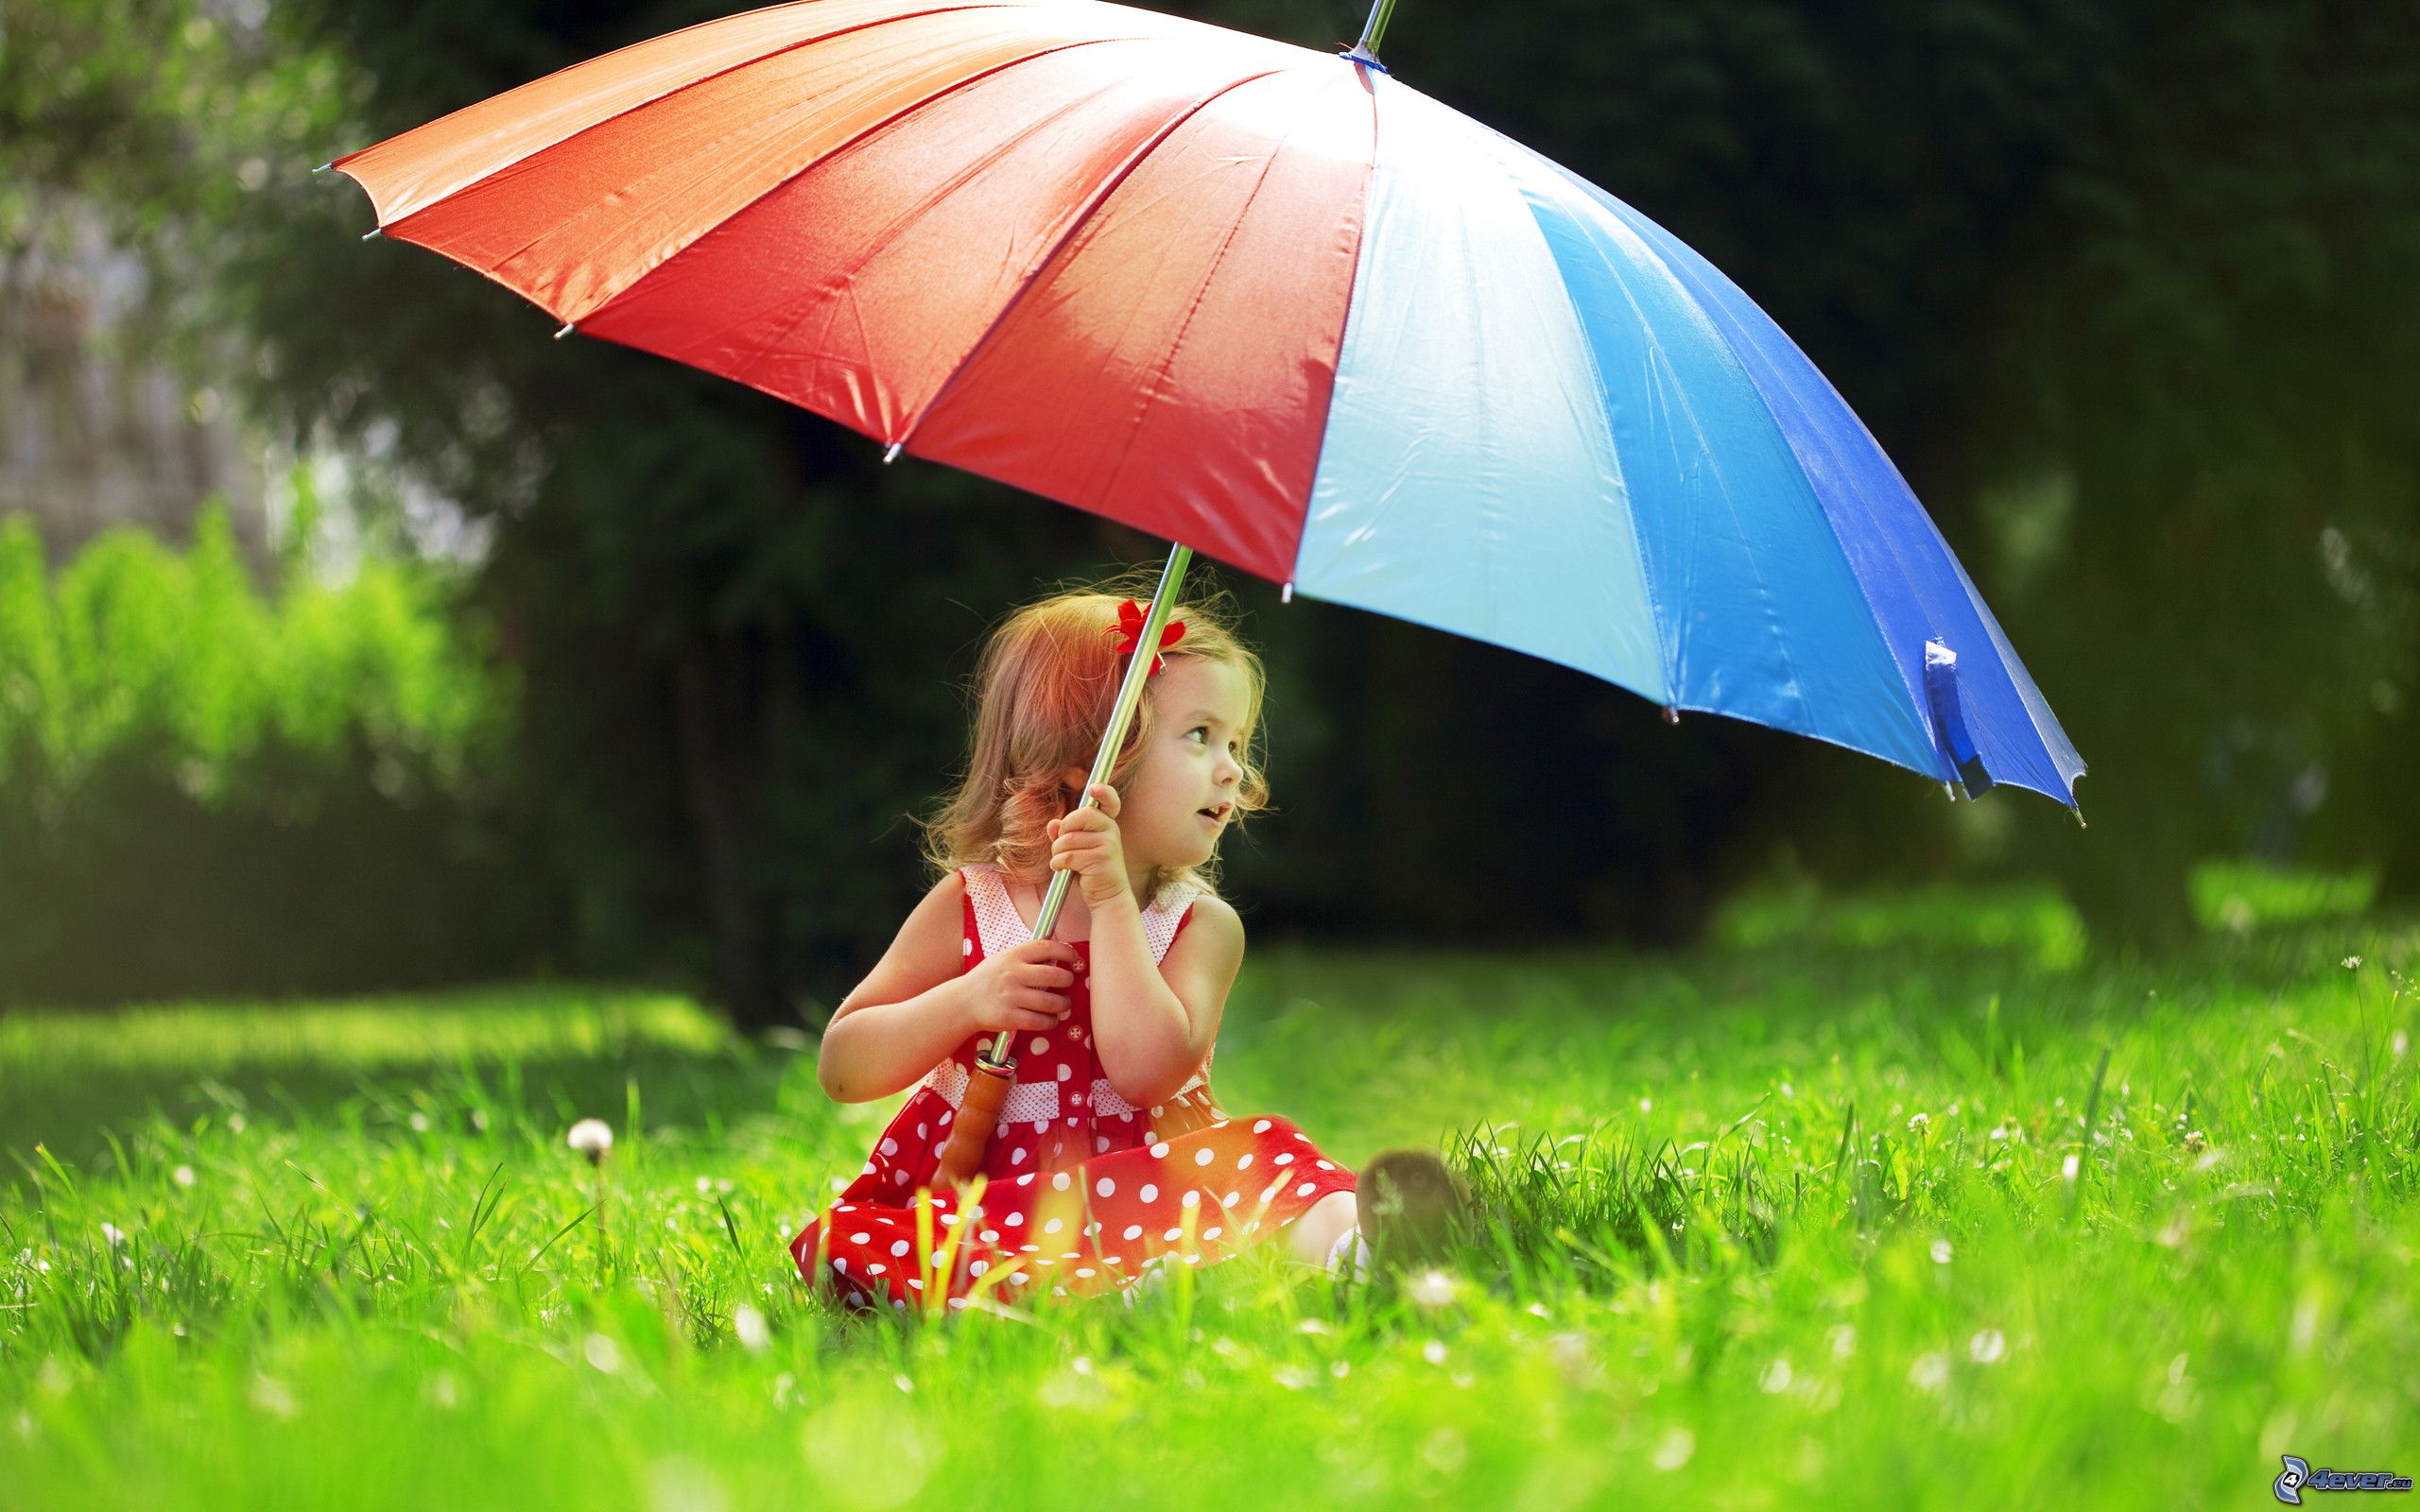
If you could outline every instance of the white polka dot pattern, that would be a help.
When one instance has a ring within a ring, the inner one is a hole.
[[[1002,1122],[1011,1124],[1057,1120],[1063,1112],[1059,1085],[1056,1081],[1019,1081],[1011,1085],[998,1116]],[[954,1109],[961,1107],[972,1073],[954,1059],[939,1063],[918,1085],[937,1091]]]
[[[1003,1104],[1001,1117],[1011,1124],[1028,1122],[1045,1123],[1059,1118],[1062,1110],[1059,1086],[1053,1081],[1018,1081],[1011,1086]]]
[[[955,1109],[962,1106],[965,1092],[971,1074],[965,1067],[952,1059],[940,1062],[920,1084],[936,1091]]]
[[[1132,1292],[1136,1281],[1176,1264],[1215,1264],[1247,1246],[1267,1241],[1331,1193],[1353,1191],[1353,1174],[1322,1158],[1305,1134],[1282,1118],[1231,1118],[1213,1106],[1204,1066],[1177,1091],[1146,1109],[1128,1103],[1103,1077],[1080,1010],[1060,1028],[1014,1037],[1024,1080],[1010,1088],[985,1160],[993,1180],[961,1227],[958,1193],[933,1186],[935,1162],[970,1086],[970,1070],[955,1055],[924,1078],[943,1108],[922,1102],[893,1117],[856,1181],[830,1183],[843,1199],[822,1220],[810,1219],[790,1247],[802,1273],[853,1309],[967,1306],[970,1276],[1000,1282],[993,1301]],[[982,933],[977,905],[988,890],[1008,902],[996,868],[970,870],[966,933],[990,948],[1011,949],[1027,933],[1011,906]],[[945,1276],[918,1252],[919,1203],[933,1203],[927,1235],[948,1234],[960,1259]],[[1182,915],[1164,906],[1154,954],[1164,951]],[[1231,1180],[1243,1190],[1219,1194]]]
[[[978,863],[959,869],[973,903],[978,931],[986,958],[1034,937],[1009,894],[1005,874],[997,863]],[[1153,902],[1139,911],[1154,961],[1163,959],[1187,905],[1203,890],[1184,883],[1171,883]]]

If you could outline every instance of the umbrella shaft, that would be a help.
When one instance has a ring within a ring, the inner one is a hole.
[[[1105,781],[1124,740],[1153,662],[1163,628],[1170,617],[1192,555],[1192,547],[1174,543],[1118,690],[1114,707],[1077,807],[1092,805],[1091,786]],[[1075,872],[1062,869],[1052,876],[1031,935],[1036,939],[1049,939]],[[1012,1034],[1003,1029],[980,1057],[994,1067],[1013,1064],[1010,1049]]]
[[[1383,33],[1390,20],[1395,0],[1374,0],[1356,50],[1374,58]]]

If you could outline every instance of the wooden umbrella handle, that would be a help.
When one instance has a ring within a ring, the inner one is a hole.
[[[992,1133],[1014,1076],[1014,1065],[994,1068],[977,1055],[959,1106],[957,1109],[940,1157],[936,1180],[945,1189],[956,1190],[981,1168]]]

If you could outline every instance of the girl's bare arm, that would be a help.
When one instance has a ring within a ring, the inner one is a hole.
[[[1245,945],[1242,922],[1231,905],[1206,894],[1195,902],[1193,919],[1171,945],[1164,960],[1154,964],[1136,909],[1130,903],[1094,912],[1091,992],[1096,1047],[1104,1073],[1121,1096],[1137,1108],[1162,1104],[1201,1067],[1218,1034],[1225,1002],[1239,971]]]
[[[819,1085],[837,1102],[854,1103],[876,1100],[906,1089],[951,1055],[976,1028],[961,991],[964,880],[954,870],[941,880],[909,915],[890,947],[870,973],[836,1009],[822,1036],[818,1067]]]

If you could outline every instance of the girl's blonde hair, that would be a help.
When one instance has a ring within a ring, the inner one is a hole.
[[[1039,888],[1049,882],[1047,824],[1073,810],[1081,793],[1063,781],[1063,766],[1090,771],[1128,662],[1119,653],[1119,607],[1129,597],[1147,610],[1158,579],[1155,571],[1110,579],[1095,588],[1058,591],[1016,610],[993,629],[984,646],[971,691],[975,706],[968,765],[955,793],[922,825],[925,857],[938,878],[959,867],[994,861],[1012,876]],[[1184,622],[1181,639],[1162,654],[1165,662],[1190,656],[1221,660],[1242,671],[1248,686],[1247,714],[1238,739],[1242,770],[1233,824],[1268,806],[1269,791],[1257,750],[1266,678],[1260,659],[1238,636],[1232,596],[1217,589],[1200,598],[1183,597],[1168,618]],[[1148,682],[1106,782],[1123,792],[1153,729],[1153,682]],[[1152,868],[1145,905],[1156,901],[1171,884],[1184,882],[1217,895],[1218,857],[1200,868]]]

